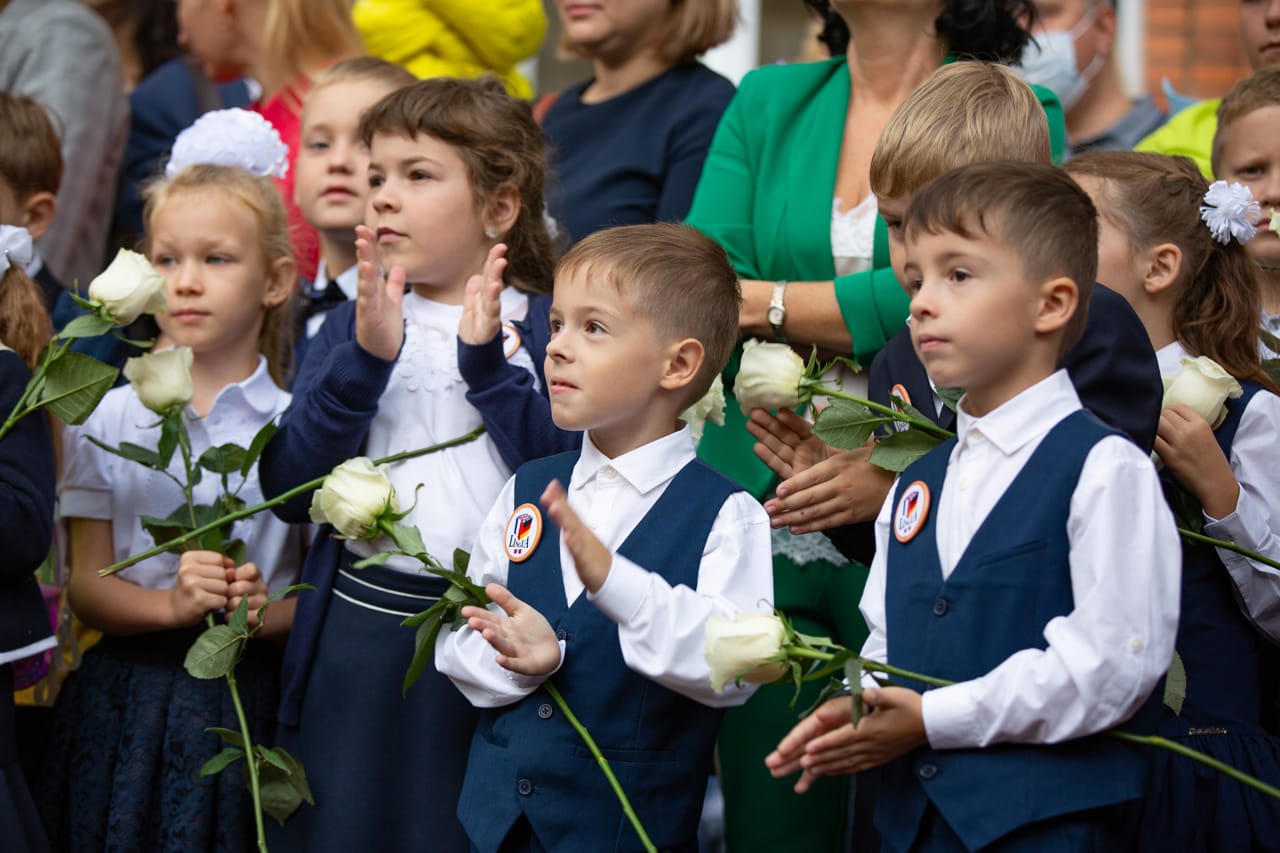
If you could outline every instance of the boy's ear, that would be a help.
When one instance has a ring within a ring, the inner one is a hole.
[[[493,194],[488,201],[485,211],[484,220],[484,226],[494,228],[501,234],[507,233],[514,225],[518,218],[521,206],[521,198],[519,192],[512,184],[504,183]]]
[[[1059,330],[1068,324],[1077,311],[1079,303],[1079,289],[1072,279],[1065,277],[1058,277],[1045,282],[1042,286],[1040,304],[1034,326],[1036,333],[1045,334]]]
[[[705,350],[701,342],[694,338],[685,338],[671,344],[668,350],[668,360],[660,382],[660,387],[667,390],[677,390],[690,384],[698,375],[705,359]]]
[[[28,230],[33,240],[39,239],[46,231],[52,222],[56,212],[56,197],[54,193],[46,191],[39,191],[30,195],[23,205],[23,220],[21,224]]]
[[[1148,254],[1143,283],[1144,290],[1149,296],[1154,296],[1164,291],[1173,285],[1179,276],[1182,262],[1182,250],[1176,245],[1169,242],[1155,246]]]
[[[273,308],[284,303],[289,297],[296,287],[297,281],[296,265],[293,259],[289,257],[278,258],[272,265],[268,274],[267,285],[262,298],[262,307],[267,308]]]

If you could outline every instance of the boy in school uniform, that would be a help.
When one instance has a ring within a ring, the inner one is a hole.
[[[611,229],[589,236],[564,257],[557,271],[546,366],[553,418],[561,428],[587,431],[581,451],[528,463],[509,481],[480,529],[469,568],[471,578],[487,585],[491,608],[464,608],[467,625],[437,641],[436,664],[483,713],[473,741],[457,814],[476,850],[626,851],[643,849],[597,765],[542,686],[550,677],[602,748],[654,843],[662,849],[697,850],[696,830],[722,708],[747,701],[751,684],[712,691],[703,650],[705,621],[712,613],[766,612],[773,591],[767,517],[751,496],[695,458],[693,440],[678,416],[708,391],[737,338],[738,283],[723,249],[692,228],[668,223]]]
[[[854,728],[849,698],[834,698],[794,728],[765,762],[776,777],[802,771],[796,790],[806,790],[817,776],[881,768],[876,820],[886,850],[1128,850],[1122,804],[1143,794],[1146,763],[1142,748],[1098,734],[1126,723],[1139,730],[1153,728],[1160,709],[1154,690],[1171,659],[1179,602],[1180,541],[1146,453],[1085,411],[1058,359],[1079,337],[1096,271],[1097,212],[1067,176],[1047,165],[995,163],[961,167],[920,190],[903,216],[904,274],[911,295],[912,343],[935,385],[968,389],[958,405],[958,435],[904,470],[876,520],[876,554],[860,608],[872,629],[863,656],[956,684],[932,689],[913,683],[863,691],[870,712]]]

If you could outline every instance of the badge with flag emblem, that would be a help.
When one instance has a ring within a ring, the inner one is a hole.
[[[922,481],[915,481],[904,489],[899,499],[893,518],[893,532],[899,542],[905,543],[913,539],[926,522],[930,506],[930,494],[927,485]]]
[[[525,503],[515,509],[509,519],[504,532],[504,545],[507,555],[512,562],[522,562],[530,557],[540,541],[543,529],[543,522],[539,508],[531,503]]]
[[[521,346],[522,340],[521,336],[517,328],[511,322],[503,322],[501,325],[501,330],[504,354],[505,358],[510,359],[518,352]]]

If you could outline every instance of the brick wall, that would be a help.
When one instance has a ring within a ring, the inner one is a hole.
[[[1239,0],[1145,0],[1146,32],[1146,82],[1148,91],[1163,104],[1161,81],[1166,76],[1179,92],[1200,98],[1219,97],[1236,81],[1250,72],[1239,39],[1238,16]]]

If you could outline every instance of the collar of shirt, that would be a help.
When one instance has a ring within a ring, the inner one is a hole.
[[[358,293],[358,265],[353,265],[333,279],[342,291],[348,300],[355,300]],[[323,292],[329,280],[327,266],[322,257],[318,263],[312,290],[318,293]]]
[[[571,474],[570,489],[580,490],[600,477],[610,479],[619,476],[643,495],[667,483],[686,465],[695,458],[691,434],[686,425],[679,430],[613,459],[609,458],[594,445],[589,434],[585,437],[580,457]]]
[[[273,415],[279,410],[281,397],[285,394],[275,383],[268,370],[266,356],[258,355],[258,367],[247,379],[224,387],[217,394],[210,409],[211,414],[221,406],[242,402],[255,412],[265,416]]]
[[[953,460],[971,447],[976,438],[984,438],[989,441],[1004,455],[1011,456],[1027,443],[1041,438],[1062,419],[1082,406],[1066,371],[1061,369],[1045,379],[1028,388],[983,417],[976,418],[966,412],[963,398],[957,408],[957,430],[958,444],[952,455]]]
[[[1178,373],[1182,368],[1181,359],[1186,358],[1192,358],[1191,354],[1177,340],[1159,349],[1156,353],[1158,365],[1162,377],[1168,377]]]

